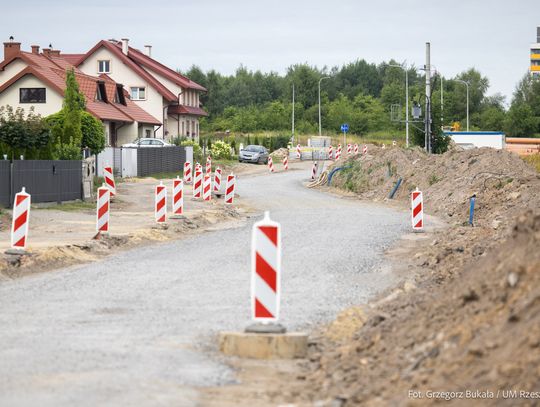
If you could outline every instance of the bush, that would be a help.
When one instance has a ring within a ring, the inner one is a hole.
[[[89,147],[92,153],[93,154],[97,154],[104,150],[105,146],[105,132],[102,123],[92,115],[84,110],[81,114],[81,123],[82,137],[81,148]],[[64,127],[65,117],[65,111],[63,110],[49,116],[45,119],[51,128],[55,128],[57,126]]]
[[[214,159],[231,159],[231,146],[228,144],[222,141],[216,141],[217,142],[214,142],[211,151],[210,149],[211,155]]]
[[[202,157],[202,150],[201,146],[197,143],[193,141],[187,140],[180,142],[180,146],[192,146],[193,148],[193,155],[194,159],[200,160]]]

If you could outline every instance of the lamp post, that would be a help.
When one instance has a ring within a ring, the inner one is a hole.
[[[318,115],[319,121],[319,137],[323,136],[322,135],[321,113],[321,84],[322,80],[331,78],[328,76],[327,76],[319,79],[318,86],[318,109],[319,117]]]
[[[295,141],[294,137],[295,123],[295,87],[293,82],[292,87],[292,141],[293,145]]]
[[[406,146],[409,147],[409,95],[408,76],[408,72],[407,68],[400,65],[391,64],[388,66],[393,67],[397,67],[403,69],[405,72],[405,77],[406,97]]]
[[[466,81],[459,79],[455,79],[455,81],[462,83],[466,85],[467,104],[467,114],[466,118],[467,124],[467,132],[469,132],[469,83]]]

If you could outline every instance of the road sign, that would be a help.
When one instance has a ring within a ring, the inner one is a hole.
[[[342,124],[341,127],[341,131],[344,132],[348,132],[349,130],[349,125],[347,124]]]

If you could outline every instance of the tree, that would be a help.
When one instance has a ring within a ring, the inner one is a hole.
[[[81,116],[85,108],[85,100],[79,89],[73,69],[66,71],[66,89],[64,93],[63,110],[65,116],[61,135],[56,131],[54,132],[57,137],[56,142],[56,150],[57,158],[63,160],[75,160],[81,158],[82,129]]]
[[[510,108],[504,124],[506,134],[511,137],[529,137],[533,135],[538,128],[538,120],[534,115],[530,106],[523,103],[516,103]]]
[[[89,148],[93,154],[98,154],[105,149],[105,132],[101,121],[96,118],[88,112],[84,111],[81,114],[81,123],[82,139],[80,148]],[[49,116],[45,119],[51,128],[55,128],[56,126],[60,126],[60,130],[64,128],[65,118],[65,111],[63,110]],[[57,129],[55,133],[60,134]]]

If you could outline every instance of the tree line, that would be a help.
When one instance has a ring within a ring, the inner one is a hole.
[[[316,133],[318,129],[318,85],[321,78],[330,76],[321,82],[322,127],[326,133],[337,133],[342,123],[348,122],[352,133],[365,134],[376,131],[403,129],[404,124],[390,119],[391,106],[400,113],[403,121],[405,114],[405,75],[401,68],[390,66],[398,64],[395,60],[376,64],[361,59],[342,66],[322,69],[306,64],[297,64],[289,67],[284,75],[272,72],[251,71],[241,65],[233,75],[224,75],[214,70],[203,72],[198,66],[193,66],[184,74],[207,88],[208,92],[200,100],[210,116],[200,122],[203,131],[216,132],[229,130],[239,132],[277,131],[284,132],[291,131],[292,98],[293,83],[295,88],[295,129],[301,133]],[[489,79],[472,67],[451,78],[435,74],[432,80],[432,93],[431,97],[434,129],[460,123],[462,131],[465,127],[467,108],[466,86],[458,80],[469,82],[469,110],[471,130],[503,131],[512,136],[531,136],[540,132],[540,83],[526,74],[517,86],[508,110],[505,97],[500,94],[488,95]],[[418,102],[424,111],[425,75],[418,67],[408,67],[410,103]],[[445,101],[441,105],[441,92]]]

